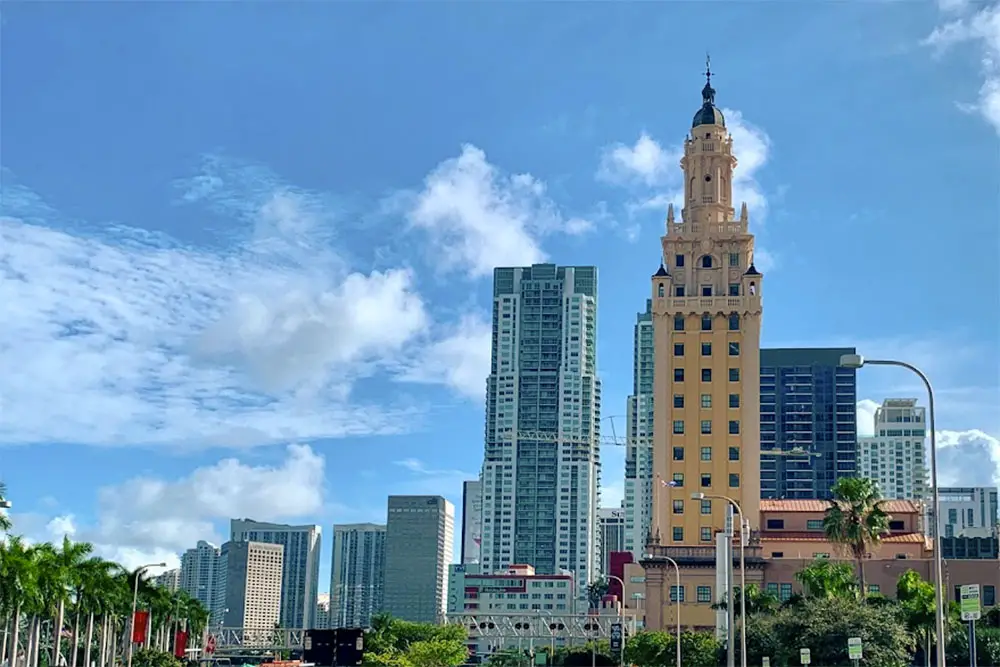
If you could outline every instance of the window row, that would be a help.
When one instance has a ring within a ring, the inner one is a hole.
[[[711,586],[705,585],[698,585],[696,588],[696,602],[701,603],[710,604],[714,602],[712,598],[712,590]],[[670,591],[670,602],[685,602],[685,585],[672,585]]]
[[[740,424],[739,420],[729,420],[728,425],[728,434],[736,435],[740,433]],[[700,425],[700,433],[705,435],[713,433],[711,420],[701,420]],[[673,420],[673,434],[685,434],[685,424],[684,420]]]
[[[714,257],[707,254],[700,257],[698,262],[701,268],[713,268]],[[727,253],[728,257],[728,266],[736,268],[741,267],[740,260],[740,253]],[[680,268],[685,266],[685,254],[676,254],[675,257],[674,267]]]
[[[700,473],[700,486],[703,488],[712,488],[712,477],[711,473]],[[674,473],[672,476],[672,487],[684,487],[685,476],[684,473]],[[702,501],[706,503],[710,501]]]
[[[740,343],[733,341],[728,343],[728,356],[740,356]],[[701,342],[701,356],[712,356],[712,342]],[[674,343],[674,356],[681,357],[685,356],[685,347],[684,343]]]
[[[700,408],[712,408],[712,394],[700,394]],[[728,404],[729,408],[740,408],[740,398],[739,394],[728,394]],[[673,397],[673,407],[680,409],[685,407],[685,396],[682,394],[675,394]]]
[[[672,452],[674,461],[685,461],[685,448],[681,446],[674,446]],[[700,447],[700,461],[712,461],[712,447],[708,446]],[[730,446],[728,449],[728,461],[740,461],[740,448],[735,446]]]
[[[714,529],[710,527],[701,527],[699,536],[701,542],[709,543],[713,542],[714,536]],[[683,543],[684,541],[684,531],[683,527],[672,527],[672,542]]]
[[[728,368],[728,378],[730,382],[739,382],[740,378],[740,368]],[[674,368],[674,382],[683,382],[685,379],[685,368]],[[701,369],[701,382],[712,382],[712,369],[708,368]]]
[[[728,314],[728,329],[731,331],[740,331],[740,315],[736,312]],[[714,318],[712,314],[706,313],[701,316],[701,322],[700,331],[712,331]],[[685,324],[686,318],[684,314],[679,313],[674,315],[673,328],[674,331],[685,331]]]
[[[702,285],[700,291],[700,296],[705,297],[719,296],[712,285]],[[741,285],[738,283],[729,283],[727,296],[736,297],[740,296],[740,289]],[[682,298],[687,296],[686,285],[675,285],[674,288],[673,296]],[[664,283],[659,283],[657,287],[657,296],[662,298],[666,296],[666,287]]]

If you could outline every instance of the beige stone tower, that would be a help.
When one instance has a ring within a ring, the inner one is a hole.
[[[707,71],[702,106],[696,113],[680,164],[684,174],[684,202],[680,221],[675,220],[673,205],[668,209],[665,235],[661,237],[663,263],[652,279],[654,346],[654,502],[652,540],[664,546],[714,545],[714,533],[725,526],[725,501],[692,499],[692,493],[729,496],[739,503],[752,528],[758,529],[760,489],[759,355],[762,307],[762,276],[753,265],[754,237],[749,233],[746,203],[736,217],[732,195],[733,175],[737,162],[722,112],[715,107],[715,91],[711,85],[711,71]]]

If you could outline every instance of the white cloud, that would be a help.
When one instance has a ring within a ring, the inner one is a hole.
[[[881,404],[871,399],[864,399],[857,402],[857,435],[863,437],[869,437],[874,435],[874,422],[875,412]]]
[[[420,192],[407,194],[404,198],[410,225],[428,234],[435,246],[434,265],[443,270],[465,270],[473,277],[489,276],[496,266],[525,265],[545,261],[547,256],[540,244],[540,238],[556,233],[581,234],[594,227],[590,221],[580,218],[565,218],[547,195],[545,183],[528,174],[505,175],[487,160],[483,150],[466,144],[458,157],[444,161],[428,175]]]
[[[939,5],[945,12],[965,14],[936,27],[923,43],[933,48],[939,55],[961,43],[972,43],[978,48],[983,81],[975,103],[964,103],[959,106],[965,110],[977,112],[992,125],[996,132],[1000,135],[1000,4],[988,5],[969,15],[968,10],[974,5],[960,0],[940,0]]]
[[[610,484],[602,484],[601,491],[601,506],[605,508],[616,508],[621,507],[622,501],[624,497],[624,482],[616,481]]]
[[[677,164],[683,154],[682,151],[665,149],[654,139],[643,131],[632,147],[619,142],[607,147],[603,150],[600,164],[597,174],[598,179],[615,184],[626,184],[638,182],[650,187],[663,185],[671,180],[671,171],[677,169]]]
[[[472,400],[483,400],[485,393],[485,381],[490,372],[492,328],[491,324],[478,315],[465,315],[449,334],[424,349],[401,378],[407,381],[446,384]]]
[[[942,486],[1000,486],[1000,440],[980,430],[948,431],[937,431],[938,471]]]

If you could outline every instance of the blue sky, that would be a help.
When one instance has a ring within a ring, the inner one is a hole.
[[[545,261],[599,265],[599,357],[607,415],[622,415],[631,380],[631,328],[657,266],[663,215],[680,182],[676,153],[700,100],[706,50],[740,161],[737,197],[748,201],[767,287],[765,345],[856,345],[865,355],[901,357],[925,368],[938,390],[943,482],[994,483],[1000,476],[997,141],[1000,130],[1000,11],[997,6],[949,2],[796,3],[626,3],[18,3],[3,7],[2,209],[0,214],[0,473],[15,503],[19,529],[37,539],[70,533],[131,564],[169,558],[198,539],[220,539],[231,516],[322,524],[328,541],[333,521],[383,520],[388,493],[441,493],[458,502],[461,481],[480,468],[492,266]],[[886,395],[923,396],[908,376],[873,367],[859,373],[862,416]],[[605,453],[605,498],[620,498],[623,452]]]

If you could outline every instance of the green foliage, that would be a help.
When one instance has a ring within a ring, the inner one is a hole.
[[[747,616],[751,617],[760,614],[769,614],[777,610],[780,604],[778,597],[771,593],[762,590],[757,584],[752,583],[747,585],[747,594],[745,604]],[[734,587],[735,605],[734,613],[736,617],[740,617],[742,608],[741,602],[742,592],[739,587]],[[715,609],[725,610],[728,606],[727,600],[723,599],[711,607]]]
[[[674,665],[676,661],[676,634],[665,632],[640,632],[627,640],[625,648],[625,663],[643,666],[664,665]],[[721,646],[712,633],[698,632],[682,632],[681,639],[682,662],[685,667],[713,667],[718,666]]]
[[[833,500],[831,505],[826,511],[823,523],[825,534],[831,541],[842,546],[856,560],[860,581],[860,591],[867,591],[863,562],[889,531],[889,515],[884,508],[884,504],[875,481],[865,478],[844,477],[838,480],[831,489]]]
[[[495,653],[490,656],[486,662],[489,667],[529,667],[531,664],[531,659],[525,652],[514,649],[506,649]]]
[[[609,583],[607,579],[601,578],[589,584],[587,588],[587,592],[589,605],[592,609],[600,608],[600,604],[602,599],[607,593],[609,589]]]
[[[854,568],[848,563],[841,561],[833,561],[824,558],[815,560],[800,571],[795,573],[795,578],[804,587],[807,597],[822,598],[837,598],[856,599],[858,591]]]
[[[603,639],[596,642],[589,642],[585,645],[566,648],[557,648],[553,656],[552,665],[567,667],[590,667],[593,663],[598,667],[613,667],[619,664],[617,660],[611,656],[609,643]]]
[[[394,618],[387,614],[378,614],[372,618],[372,628],[366,636],[366,648],[364,664],[381,667],[456,667],[466,661],[468,653],[465,643],[467,633],[464,627],[452,624],[441,626],[430,624],[409,622]]]
[[[145,648],[136,652],[133,657],[133,667],[183,667],[182,662],[168,652]]]

